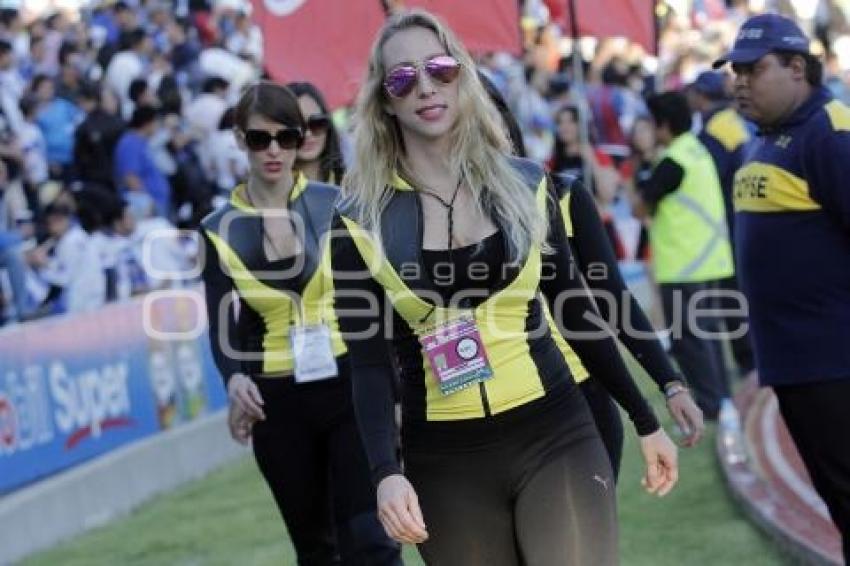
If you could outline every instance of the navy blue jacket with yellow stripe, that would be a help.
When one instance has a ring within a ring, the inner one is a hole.
[[[751,327],[760,379],[766,385],[796,384],[850,378],[850,108],[835,100],[825,88],[819,88],[779,127],[762,132],[749,151],[744,166],[736,173],[734,191],[736,218],[736,259],[741,286],[749,302]]]

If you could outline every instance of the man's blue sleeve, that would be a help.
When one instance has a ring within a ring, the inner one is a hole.
[[[804,173],[809,186],[811,197],[823,207],[824,211],[836,218],[846,230],[850,230],[850,170],[850,131],[832,129],[827,125],[822,129],[818,129],[806,142],[804,161]]]
[[[128,139],[117,145],[115,156],[115,164],[116,172],[119,178],[117,180],[119,184],[124,185],[124,177],[128,174],[132,174],[141,177],[143,153],[143,149],[138,142],[140,140]]]
[[[731,170],[734,174],[733,168],[735,165],[736,152],[729,152],[715,137],[708,135],[700,135],[699,138],[712,157],[721,182],[723,182],[725,177]],[[740,157],[737,158],[740,162]]]

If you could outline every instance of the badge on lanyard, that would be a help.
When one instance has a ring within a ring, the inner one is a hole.
[[[440,325],[432,331],[420,338],[424,354],[428,357],[431,367],[441,391],[445,396],[489,379],[493,374],[477,325],[472,317],[463,317]]]
[[[290,327],[290,343],[294,355],[295,379],[297,383],[313,382],[337,377],[338,371],[336,359],[333,352],[330,328],[325,324],[315,324],[317,325],[294,326]]]

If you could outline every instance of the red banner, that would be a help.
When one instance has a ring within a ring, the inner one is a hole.
[[[552,4],[557,1],[564,3],[562,23],[564,33],[569,36],[572,32],[569,3],[574,1],[579,34],[585,36],[609,37],[620,36],[625,37],[641,45],[650,53],[655,53],[655,16],[654,12],[655,0],[594,0],[590,1],[568,0],[552,0]]]
[[[502,51],[519,54],[521,50],[519,3],[515,0],[403,0],[402,5],[408,8],[419,7],[427,10],[441,17],[462,41],[468,50],[474,53],[483,53],[497,51]]]
[[[254,20],[264,34],[264,62],[269,73],[277,82],[306,81],[314,83],[323,93],[331,107],[335,108],[352,103],[364,75],[371,45],[384,20],[385,15],[380,0],[252,0]]]

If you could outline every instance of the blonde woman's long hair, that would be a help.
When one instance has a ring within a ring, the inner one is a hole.
[[[527,256],[532,246],[537,245],[546,250],[547,221],[537,208],[533,192],[507,158],[512,149],[499,114],[478,78],[472,58],[448,27],[430,13],[420,10],[398,12],[387,20],[372,48],[366,78],[358,95],[354,120],[354,162],[343,180],[343,198],[350,215],[380,243],[380,218],[392,195],[391,183],[395,172],[405,171],[403,142],[395,119],[384,110],[387,100],[383,85],[386,70],[383,64],[382,49],[388,40],[399,31],[419,27],[434,31],[447,53],[460,61],[458,118],[451,130],[450,168],[467,180],[479,208],[491,216],[506,235],[511,253],[508,261],[517,265]]]

